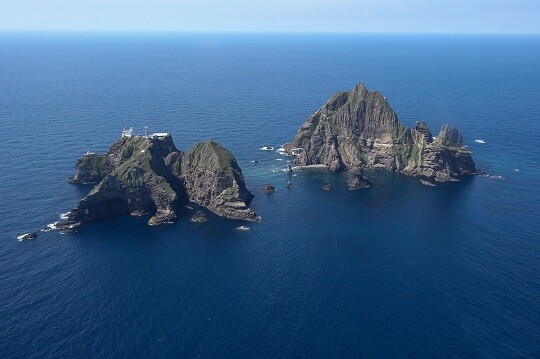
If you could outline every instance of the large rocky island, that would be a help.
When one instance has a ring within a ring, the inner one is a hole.
[[[241,170],[232,154],[218,143],[211,140],[199,143],[185,153],[178,151],[169,133],[147,136],[134,136],[130,134],[117,140],[105,154],[88,153],[78,160],[75,175],[69,178],[70,183],[97,183],[87,196],[80,201],[75,208],[71,210],[64,226],[83,223],[123,214],[131,214],[137,216],[153,213],[147,223],[151,225],[173,222],[190,201],[210,210],[220,216],[232,219],[255,221],[261,219],[248,206],[253,197],[246,187]]]
[[[383,167],[392,171],[398,171],[407,175],[438,181],[456,181],[463,176],[477,173],[475,165],[468,149],[463,143],[462,134],[455,128],[448,125],[443,126],[438,136],[434,138],[430,130],[424,122],[416,122],[415,128],[408,128],[401,124],[385,97],[378,92],[370,91],[361,83],[348,92],[340,92],[333,95],[324,106],[311,115],[298,131],[293,141],[285,145],[286,151],[297,156],[296,161],[300,166],[322,165],[334,172],[349,169],[355,175],[351,182],[358,182],[358,177],[362,178],[362,170],[366,168]]]

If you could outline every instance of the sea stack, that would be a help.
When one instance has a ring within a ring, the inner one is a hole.
[[[285,146],[290,155],[294,148],[297,152],[296,163],[302,166],[323,164],[331,171],[353,170],[357,174],[359,170],[380,167],[410,175],[438,181],[457,181],[460,177],[477,173],[474,162],[467,147],[463,143],[462,134],[454,127],[445,125],[434,141],[428,126],[423,122],[417,122],[414,128],[408,128],[400,123],[396,114],[390,106],[386,98],[378,92],[368,90],[361,82],[350,91],[336,93],[300,127],[294,140]]]
[[[348,178],[347,182],[349,190],[357,190],[361,189],[370,188],[372,184],[370,180],[364,176],[362,168],[357,167],[349,169],[348,174]]]

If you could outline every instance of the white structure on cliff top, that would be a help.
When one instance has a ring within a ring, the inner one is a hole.
[[[169,133],[167,133],[163,132],[165,133],[154,133],[148,136],[150,138],[155,139],[155,138],[159,139],[163,139],[164,137],[169,136]]]
[[[156,139],[162,139],[165,137],[170,135],[169,133],[165,132],[148,134],[148,126],[145,126],[145,131],[144,135],[141,136],[145,138]],[[122,137],[137,137],[137,135],[135,135],[132,127],[130,127],[129,130],[124,129],[122,132]]]
[[[132,137],[134,134],[133,129],[131,126],[129,130],[123,129],[122,133],[122,137]]]

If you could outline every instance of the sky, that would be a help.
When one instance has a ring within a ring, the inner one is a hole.
[[[13,30],[138,31],[149,32],[173,31],[178,32],[350,32],[375,33],[540,33],[540,0],[357,0],[137,0],[0,0],[0,30]]]

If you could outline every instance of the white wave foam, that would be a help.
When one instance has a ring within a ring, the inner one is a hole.
[[[291,155],[282,147],[280,148],[276,151],[279,155],[290,157],[289,156]]]
[[[71,212],[67,212],[65,213],[61,213],[59,217],[61,218],[59,219],[67,220],[70,213]]]
[[[60,222],[53,222],[55,223],[48,224],[40,231],[45,232],[47,232],[53,230],[57,230],[57,224]]]
[[[500,175],[493,175],[487,174],[483,174],[481,175],[480,176],[480,177],[496,179],[500,179],[503,180],[506,178]]]
[[[25,240],[25,238],[23,238],[31,233],[26,233],[24,234],[23,234],[19,236],[17,236],[17,238],[20,242],[21,241]],[[37,237],[32,237],[34,238],[26,238],[29,239],[34,239]]]
[[[485,141],[480,139],[476,139],[475,141],[474,139],[474,142],[482,144],[485,144]]]
[[[236,230],[236,231],[241,232],[249,231],[250,229],[249,227],[244,225],[244,226],[237,227]]]

